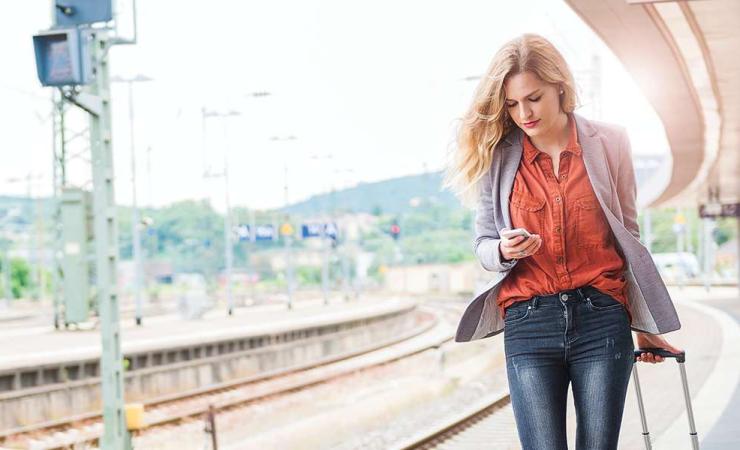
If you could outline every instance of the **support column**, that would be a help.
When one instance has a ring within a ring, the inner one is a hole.
[[[99,114],[90,114],[90,121],[93,191],[95,250],[95,271],[98,307],[101,331],[102,348],[100,365],[103,402],[104,433],[101,444],[101,449],[131,449],[130,436],[126,427],[124,406],[123,373],[119,323],[119,308],[116,284],[116,264],[118,255],[116,214],[115,205],[111,129],[111,114],[108,59],[109,42],[106,33],[101,30],[92,33],[92,63],[96,71],[95,81],[87,88],[87,92],[101,100],[101,109]]]

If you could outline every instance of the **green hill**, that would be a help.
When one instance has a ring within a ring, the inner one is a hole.
[[[280,210],[291,214],[308,215],[330,211],[357,213],[361,212],[373,214],[397,214],[405,212],[411,208],[410,201],[415,198],[425,199],[430,202],[447,208],[461,208],[460,203],[450,191],[441,191],[442,172],[430,172],[425,174],[413,175],[370,183],[360,183],[356,186],[329,194],[315,195],[304,201],[294,203]]]

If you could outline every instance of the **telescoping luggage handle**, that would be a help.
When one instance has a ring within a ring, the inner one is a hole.
[[[635,360],[644,353],[650,353],[667,358],[675,358],[678,364],[681,377],[689,424],[692,447],[695,450],[699,450],[698,436],[696,430],[686,374],[684,365],[685,361],[685,352],[674,353],[662,348],[646,347],[648,348],[639,348],[634,350],[634,356]],[[638,405],[642,423],[643,437],[646,449],[651,450],[652,448],[649,435],[637,370],[637,365],[634,363],[633,368],[634,385],[638,400]]]
[[[674,357],[678,363],[685,363],[685,352],[674,353],[662,348],[646,347],[648,348],[639,348],[634,350],[635,359],[645,353],[652,353],[652,354],[668,358]]]

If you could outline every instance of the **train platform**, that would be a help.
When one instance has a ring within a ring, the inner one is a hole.
[[[215,309],[208,312],[200,319],[184,319],[178,313],[144,318],[144,326],[136,326],[131,320],[121,321],[121,343],[124,355],[154,349],[183,347],[195,342],[222,341],[235,338],[281,333],[296,329],[350,321],[395,312],[408,307],[410,302],[394,298],[384,299],[368,297],[349,301],[338,297],[330,299],[328,306],[324,304],[323,299],[313,299],[294,302],[292,310],[284,304],[275,304],[235,308],[233,316],[228,316],[224,309]],[[56,330],[50,325],[0,329],[0,372],[28,366],[60,364],[66,361],[99,358],[101,345],[99,328],[93,327],[83,330]]]
[[[673,290],[674,298],[686,299],[690,305],[711,316],[718,325],[717,330],[697,330],[697,333],[717,333],[723,337],[719,349],[706,349],[707,353],[717,355],[711,363],[703,357],[701,348],[697,353],[696,360],[712,366],[706,383],[696,394],[695,416],[702,449],[711,450],[740,449],[740,370],[740,293],[739,288],[717,288],[707,291],[702,288],[686,288]],[[687,429],[686,417],[682,417],[663,435],[663,444],[672,450],[686,447],[686,438],[681,445],[680,434],[679,429]]]
[[[737,287],[714,288],[708,291],[701,287],[668,287],[682,323],[682,329],[663,335],[667,340],[686,352],[686,368],[697,433],[703,450],[727,450],[740,448],[740,379],[740,296]],[[654,449],[678,450],[692,449],[679,369],[674,359],[670,358],[661,363],[636,363],[646,411],[647,423]],[[626,400],[619,445],[620,449],[645,449],[633,380],[631,378]],[[570,446],[574,446],[576,423],[572,394],[569,390],[568,421],[567,428]]]

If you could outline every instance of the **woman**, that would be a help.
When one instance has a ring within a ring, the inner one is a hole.
[[[635,330],[637,347],[658,347],[681,352],[658,335],[681,328],[675,309],[647,250],[639,241],[636,206],[636,188],[629,141],[624,128],[588,120],[573,112],[577,102],[573,77],[564,59],[553,45],[541,36],[526,34],[505,44],[497,53],[480,84],[460,131],[455,160],[447,174],[447,185],[468,188],[477,203],[475,253],[484,269],[494,273],[494,278],[470,304],[460,320],[456,336],[458,342],[486,338],[504,331],[504,346],[511,399],[521,443],[524,450],[566,449],[566,404],[568,387],[571,382],[577,418],[576,449],[616,449],[634,352],[631,329]],[[638,359],[649,363],[663,362],[663,357],[647,353]],[[512,229],[525,228],[530,236],[507,237]]]

